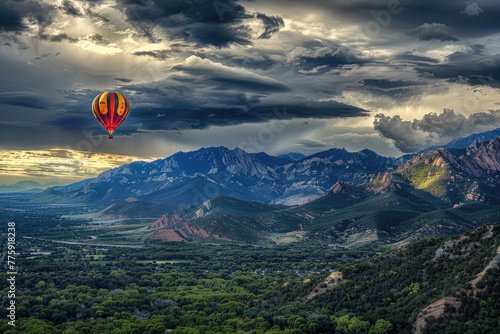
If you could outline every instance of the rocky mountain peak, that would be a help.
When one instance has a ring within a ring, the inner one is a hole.
[[[356,187],[348,184],[344,182],[337,182],[330,188],[330,192],[334,194],[338,194],[343,193],[343,194],[348,193],[353,191]]]

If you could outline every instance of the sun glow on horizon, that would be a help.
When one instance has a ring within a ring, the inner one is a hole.
[[[12,184],[18,181],[27,180],[37,181],[41,183],[55,182],[62,184],[66,184],[94,177],[107,170],[136,161],[145,161],[149,162],[158,159],[153,157],[139,157],[105,153],[88,152],[56,148],[43,150],[0,150],[0,183]]]

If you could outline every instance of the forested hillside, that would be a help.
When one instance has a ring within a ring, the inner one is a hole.
[[[416,331],[417,320],[429,323],[420,333],[493,333],[499,330],[498,316],[500,309],[499,270],[494,259],[500,240],[500,226],[485,225],[479,228],[448,240],[426,239],[393,251],[387,250],[378,254],[372,249],[347,250],[298,244],[273,247],[183,244],[131,248],[79,246],[46,243],[40,244],[34,239],[22,239],[22,255],[19,259],[17,321],[14,328],[7,324],[6,274],[1,274],[2,300],[0,331],[4,333],[162,333],[169,329],[176,333],[411,333]],[[426,307],[446,297],[438,320],[421,313]]]

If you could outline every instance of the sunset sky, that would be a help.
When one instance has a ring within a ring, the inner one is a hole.
[[[380,154],[396,156],[419,150],[432,144],[443,144],[456,137],[500,127],[500,2],[496,0],[461,1],[453,0],[361,0],[311,1],[277,0],[261,1],[205,0],[17,1],[0,1],[0,183],[11,183],[23,179],[70,182],[93,176],[100,171],[138,159],[147,160],[210,146],[240,147],[250,152],[263,151],[275,155],[292,151],[309,154],[335,147],[343,147],[352,152],[368,148]],[[90,106],[95,95],[108,90],[118,90],[129,98],[131,106],[130,116],[114,133],[116,139],[108,140],[105,129],[93,117]]]

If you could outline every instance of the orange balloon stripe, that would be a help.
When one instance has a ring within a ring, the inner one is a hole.
[[[108,93],[110,92],[103,92],[99,100],[99,110],[103,115],[107,114],[108,110],[108,105],[107,101]]]
[[[117,92],[115,92],[118,98],[118,104],[117,113],[119,116],[123,115],[123,114],[125,110],[125,102],[124,97],[121,93]]]
[[[116,126],[117,127],[128,117],[129,109],[129,103],[128,99],[124,96],[123,97],[125,101],[125,111],[122,116],[120,121],[119,122]]]

